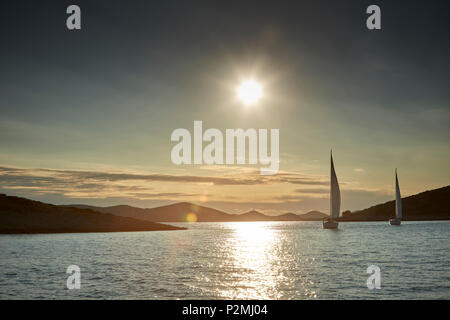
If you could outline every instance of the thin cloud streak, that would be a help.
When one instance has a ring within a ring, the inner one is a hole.
[[[206,176],[179,175],[155,174],[109,173],[111,172],[87,171],[58,170],[46,169],[22,169],[6,167],[0,167],[0,181],[6,182],[14,180],[18,183],[27,183],[34,184],[39,182],[47,184],[70,180],[113,182],[129,181],[170,182],[201,183],[207,183],[217,185],[254,185],[280,183],[298,184],[307,185],[328,185],[327,181],[320,180],[314,177],[310,177],[298,174],[288,173],[284,173],[274,176],[261,176],[253,173],[247,174],[248,178],[240,178],[242,174],[235,176],[226,177]]]
[[[297,193],[308,194],[328,194],[330,192],[329,189],[323,188],[316,188],[312,189],[297,189],[293,191]]]

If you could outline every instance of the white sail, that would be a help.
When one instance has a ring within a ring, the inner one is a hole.
[[[397,174],[397,169],[395,174],[396,190],[396,217],[399,219],[403,218],[402,217],[402,200],[401,196],[400,191]]]
[[[332,219],[335,219],[339,217],[340,211],[340,206],[341,202],[340,191],[338,182],[334,167],[333,158],[331,153],[331,166],[330,187],[330,214]]]

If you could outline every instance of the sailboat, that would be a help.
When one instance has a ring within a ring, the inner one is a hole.
[[[396,204],[395,210],[396,208],[396,217],[389,220],[390,225],[395,225],[399,226],[401,224],[402,214],[402,202],[399,185],[398,181],[397,170],[396,168],[395,173],[395,177],[396,197]]]
[[[338,228],[338,222],[334,220],[339,217],[341,200],[340,191],[338,182],[334,167],[332,152],[331,153],[331,164],[330,187],[330,217],[323,220],[323,229],[334,229]]]

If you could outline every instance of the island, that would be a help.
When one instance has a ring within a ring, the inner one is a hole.
[[[117,216],[94,211],[95,210],[60,206],[53,205],[18,197],[0,194],[0,234],[10,234],[57,233],[109,232],[143,231],[176,230],[184,230],[187,229],[159,223],[139,220],[134,218]]]

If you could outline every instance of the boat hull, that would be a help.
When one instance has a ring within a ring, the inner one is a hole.
[[[332,221],[323,221],[323,229],[337,229],[338,227],[338,222]]]
[[[395,226],[400,226],[401,224],[401,220],[396,218],[392,219],[390,219],[389,222],[390,225]]]

